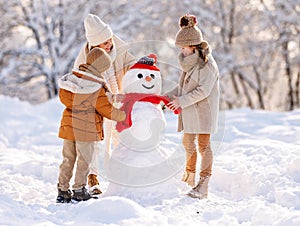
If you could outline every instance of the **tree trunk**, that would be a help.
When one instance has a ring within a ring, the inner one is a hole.
[[[254,106],[252,102],[250,93],[249,92],[244,79],[242,75],[243,74],[238,73],[238,75],[240,79],[245,95],[248,103],[248,106],[252,109],[254,109]]]
[[[297,77],[295,90],[295,94],[296,98],[295,103],[297,107],[300,107],[300,92],[299,94],[300,90],[300,72],[298,72]]]
[[[259,104],[260,108],[264,110],[265,108],[262,92],[262,86],[261,77],[256,67],[256,66],[253,65],[253,69],[255,73],[258,87],[257,88],[256,92],[258,96]]]
[[[231,79],[233,86],[233,90],[234,88],[235,93],[237,96],[240,95],[240,91],[239,91],[237,82],[235,77],[235,73],[233,72],[231,72]]]
[[[283,43],[283,53],[285,64],[285,69],[286,75],[288,79],[288,99],[289,97],[288,106],[288,110],[293,110],[295,106],[294,100],[294,96],[292,80],[291,66],[288,54],[288,41],[287,41]]]
[[[59,95],[58,94],[58,87],[56,79],[56,76],[52,76],[52,82],[51,80],[52,84],[53,89],[52,87],[54,95],[55,96]]]

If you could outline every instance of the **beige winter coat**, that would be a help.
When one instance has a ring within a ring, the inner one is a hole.
[[[129,69],[129,67],[133,65],[135,63],[135,59],[129,52],[129,46],[123,41],[115,35],[113,35],[114,47],[116,51],[116,57],[112,64],[114,68],[115,74],[117,79],[118,89],[118,90],[122,90],[122,80],[125,74]],[[82,64],[86,62],[86,56],[89,51],[89,46],[87,42],[81,50],[80,50],[79,54],[76,59],[74,64],[74,68],[78,68],[80,64]]]
[[[179,81],[179,86],[167,94],[171,99],[173,95],[178,96],[178,98],[182,111],[178,118],[178,132],[184,131],[184,133],[199,134],[214,134],[217,130],[220,94],[219,87],[219,73],[217,65],[213,57],[210,55],[208,61],[202,69],[199,60],[191,69],[186,72],[183,72]]]

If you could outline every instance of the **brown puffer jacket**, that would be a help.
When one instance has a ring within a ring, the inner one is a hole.
[[[103,126],[103,117],[116,121],[123,121],[126,116],[125,112],[119,110],[110,103],[106,95],[107,89],[105,85],[103,85],[103,80],[89,73],[78,70],[73,70],[73,72],[62,77],[58,83],[60,87],[59,96],[61,101],[66,107],[63,114],[59,131],[59,137],[65,139],[87,142],[103,140],[104,139]]]

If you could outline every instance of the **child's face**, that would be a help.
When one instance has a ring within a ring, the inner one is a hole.
[[[96,47],[102,48],[104,50],[108,53],[112,50],[113,45],[112,38],[109,39],[103,43],[100,44],[96,46],[93,46],[92,49]]]
[[[181,48],[181,52],[184,56],[185,57],[193,54],[195,49],[195,47],[185,46]]]

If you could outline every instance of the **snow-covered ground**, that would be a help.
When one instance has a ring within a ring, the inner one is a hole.
[[[185,195],[188,189],[180,180],[181,172],[176,175],[169,181],[170,185],[178,187],[178,192],[168,194],[168,191],[153,191],[158,193],[162,192],[166,195],[146,203],[136,201],[123,197],[104,195],[109,183],[102,178],[101,185],[104,194],[102,198],[74,204],[55,204],[57,192],[56,187],[59,165],[61,161],[61,148],[62,142],[57,136],[58,128],[63,107],[57,99],[37,106],[33,106],[9,97],[0,96],[0,169],[1,173],[0,182],[0,225],[131,225],[263,225],[300,225],[300,111],[281,113],[258,111],[252,111],[248,109],[242,109],[225,112],[225,117],[221,117],[225,127],[215,140],[222,141],[215,146],[213,175],[210,182],[209,198],[205,200],[199,200],[190,198]],[[171,142],[180,144],[181,134],[176,133],[176,116],[170,113],[165,113],[168,125],[166,137]]]

